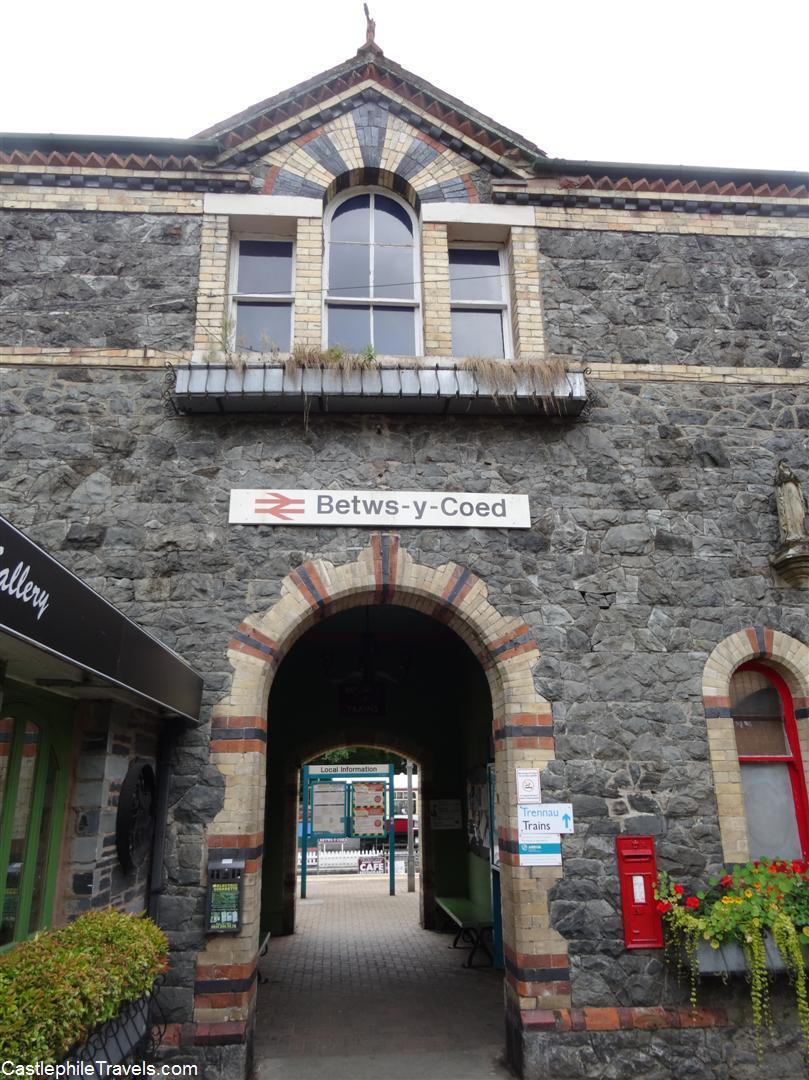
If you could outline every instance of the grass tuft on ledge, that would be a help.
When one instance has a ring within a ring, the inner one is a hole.
[[[541,400],[547,411],[554,406],[554,393],[565,381],[567,370],[564,358],[548,356],[529,360],[509,360],[474,357],[458,361],[458,367],[475,375],[481,387],[496,396],[503,398],[507,404],[515,404],[517,391],[520,386],[527,386],[533,396]]]

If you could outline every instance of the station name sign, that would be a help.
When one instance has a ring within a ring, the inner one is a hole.
[[[531,528],[528,495],[515,494],[418,491],[232,489],[230,496],[229,523],[234,524],[358,526],[512,528],[517,529]]]

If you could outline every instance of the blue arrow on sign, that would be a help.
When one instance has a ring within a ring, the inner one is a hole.
[[[565,828],[567,828],[569,824],[570,820],[570,815],[566,814],[565,813],[562,817],[562,818]]]

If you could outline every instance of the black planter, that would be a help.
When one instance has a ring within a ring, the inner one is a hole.
[[[748,969],[743,949],[740,945],[734,942],[723,942],[718,949],[711,948],[709,941],[701,941],[698,946],[697,959],[699,974],[707,976],[727,976],[747,973]],[[767,970],[773,974],[783,974],[788,970],[771,934],[767,932],[764,937]],[[806,963],[806,953],[804,959]]]
[[[157,1001],[157,994],[162,978],[154,984],[151,992],[132,1002],[125,1003],[117,1016],[99,1025],[83,1043],[75,1045],[64,1059],[64,1063],[95,1063],[103,1061],[111,1065],[117,1065],[136,1058],[148,1058],[153,1054],[165,1027]]]

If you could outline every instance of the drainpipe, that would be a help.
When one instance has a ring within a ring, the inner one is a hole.
[[[149,881],[149,894],[148,915],[154,921],[159,923],[159,912],[160,898],[164,891],[163,876],[170,776],[170,760],[177,736],[175,723],[167,722],[161,728],[158,747],[157,766],[157,785],[155,811],[155,824],[153,837],[151,867]]]

